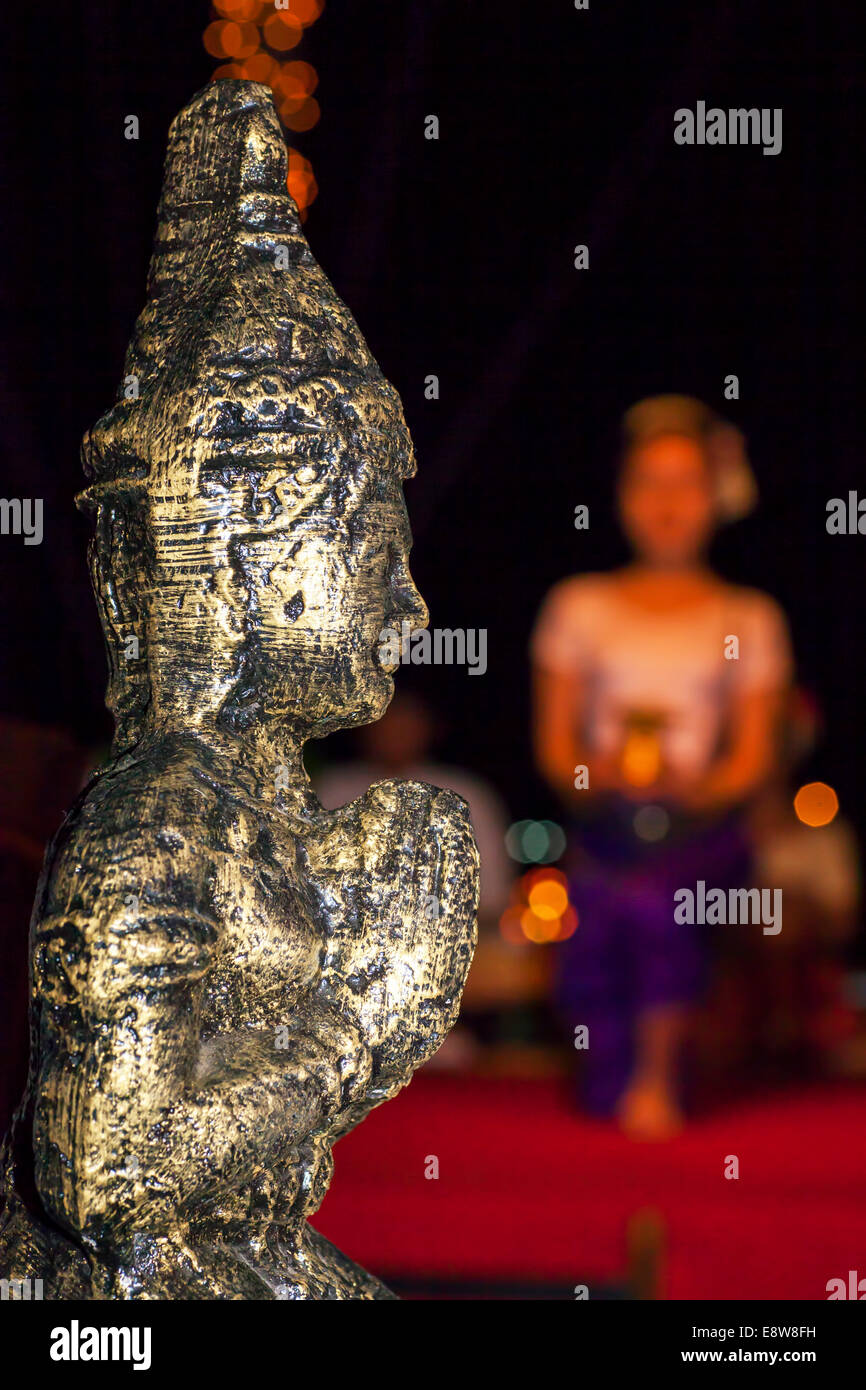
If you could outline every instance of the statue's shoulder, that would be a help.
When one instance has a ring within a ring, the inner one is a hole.
[[[66,831],[74,839],[121,840],[130,848],[139,839],[146,854],[151,852],[155,842],[167,847],[181,841],[202,845],[206,844],[222,802],[219,788],[200,775],[194,762],[181,752],[166,754],[158,752],[118,760],[107,765],[87,786],[67,818]]]
[[[125,759],[109,765],[83,790],[48,849],[41,891],[41,912],[52,913],[63,909],[67,900],[90,901],[98,894],[103,902],[119,896],[140,895],[146,884],[152,894],[172,898],[204,897],[206,884],[213,872],[216,817],[219,812],[219,798],[214,789],[195,776],[186,762],[144,757]]]
[[[209,965],[222,928],[215,904],[216,867],[213,854],[207,849],[207,790],[188,784],[185,778],[159,778],[145,760],[107,768],[84,790],[51,845],[36,898],[30,931],[34,976],[45,998],[87,997],[106,1005],[124,998],[132,987],[161,988],[201,977]]]

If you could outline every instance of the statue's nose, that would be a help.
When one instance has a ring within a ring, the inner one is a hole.
[[[429,621],[429,612],[426,604],[418,590],[406,563],[401,563],[394,566],[391,577],[391,585],[392,599],[396,616],[400,621],[409,623],[412,629],[428,627]]]

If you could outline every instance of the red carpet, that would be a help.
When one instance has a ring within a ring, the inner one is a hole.
[[[863,1087],[827,1085],[740,1102],[697,1121],[678,1140],[658,1145],[628,1143],[613,1128],[571,1113],[559,1082],[422,1076],[337,1145],[335,1181],[314,1225],[373,1273],[421,1278],[573,1285],[622,1283],[626,1265],[625,1225],[637,1211],[650,1207],[661,1213],[666,1230],[663,1289],[667,1299],[826,1299],[826,1281],[857,1269],[866,1277],[866,1092]],[[726,1155],[739,1157],[739,1180],[724,1179]],[[439,1180],[424,1179],[425,1165],[432,1154],[439,1159]]]

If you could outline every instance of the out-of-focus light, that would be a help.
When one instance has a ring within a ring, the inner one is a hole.
[[[263,0],[212,0],[213,9],[220,15],[240,23],[256,20],[265,6]]]
[[[236,65],[242,78],[269,86],[272,85],[273,78],[278,68],[278,63],[268,54],[260,50]]]
[[[302,175],[296,175],[289,181],[289,192],[299,211],[305,211],[314,199],[315,194],[313,190],[314,180]]]
[[[293,96],[281,97],[279,86],[275,85],[274,91],[278,101],[278,107],[281,118],[285,124],[287,117],[293,115],[301,110],[309,99],[306,95],[299,93]]]
[[[205,28],[202,38],[203,44],[207,52],[218,58],[224,58],[229,56],[229,52],[225,47],[223,37],[225,31],[229,26],[228,21],[219,20],[211,23]]]
[[[519,880],[519,886],[525,897],[534,885],[543,882],[554,882],[560,884],[567,889],[568,880],[566,876],[561,870],[549,865],[544,865],[526,871]]]
[[[523,820],[514,823],[506,833],[505,842],[507,852],[513,859],[523,863],[549,863],[559,858],[566,848],[566,837],[560,826],[550,821]]]
[[[499,929],[504,939],[513,944],[546,945],[568,939],[578,927],[578,915],[568,900],[566,876],[556,868],[546,866],[530,869],[513,883],[511,903],[500,918]]]
[[[294,151],[290,151],[287,184],[289,192],[299,211],[303,215],[308,207],[315,199],[318,193],[318,186],[314,177],[309,161],[303,160]]]
[[[527,821],[519,821],[512,824],[505,833],[505,845],[507,852],[511,858],[519,862],[526,862],[523,851],[523,835],[525,827],[531,823]]]
[[[650,786],[657,780],[661,769],[661,750],[658,737],[655,732],[633,731],[626,738],[621,760],[621,769],[624,780],[630,785],[639,788]]]
[[[214,81],[226,78],[239,79],[244,78],[243,65],[239,63],[225,63],[215,69],[211,76],[211,80]]]
[[[543,878],[535,883],[528,891],[528,903],[534,914],[544,920],[559,920],[568,906],[568,895],[564,886],[551,878]]]
[[[312,25],[321,14],[324,7],[324,0],[289,0],[289,13],[296,17],[305,28]]]
[[[573,905],[569,904],[560,920],[556,941],[559,942],[566,940],[572,936],[577,929],[578,925],[578,915],[576,910]]]
[[[638,838],[648,842],[657,842],[665,838],[670,828],[670,817],[667,811],[661,806],[648,804],[640,808],[635,814],[633,820],[633,827]]]
[[[799,821],[811,827],[819,827],[829,824],[835,817],[839,809],[838,796],[832,787],[822,782],[812,782],[801,787],[794,797],[794,809]]]
[[[274,50],[281,52],[290,50],[299,44],[303,36],[304,27],[299,18],[290,12],[279,11],[271,14],[265,22],[262,30],[264,39],[268,46]]]
[[[544,862],[552,862],[561,857],[566,848],[566,835],[562,828],[555,822],[547,820],[541,822],[548,835],[548,849]]]
[[[309,65],[297,63],[293,62],[279,64],[273,83],[275,93],[282,99],[280,106],[281,116],[285,111],[286,115],[299,111],[310,97],[313,86],[311,77],[305,70]]]
[[[281,117],[288,128],[299,132],[308,130],[314,127],[319,121],[321,114],[319,103],[314,97],[308,97],[297,110],[283,109],[293,103],[285,103],[280,109]]]
[[[223,39],[230,57],[245,59],[250,57],[259,50],[259,32],[256,26],[250,23],[246,23],[239,25],[230,25],[231,34],[224,34]]]
[[[296,89],[310,95],[316,90],[319,80],[317,71],[311,64],[302,60],[292,60],[282,65],[282,79],[289,84],[296,84]]]
[[[537,916],[530,906],[523,910],[520,919],[521,928],[526,939],[536,944],[546,944],[554,941],[557,937],[559,929],[559,918],[547,919]]]
[[[315,183],[312,165],[309,160],[298,151],[290,147],[288,154],[288,166],[287,185],[291,194],[294,186],[299,197],[305,197],[310,185]]]
[[[502,913],[499,922],[499,931],[503,938],[510,943],[516,945],[525,945],[525,938],[521,925],[521,909],[516,906],[511,906]]]
[[[515,822],[506,833],[506,848],[511,857],[520,862],[539,862],[543,860],[549,848],[549,836],[541,823],[529,820]]]
[[[208,25],[203,34],[203,43],[207,51],[217,58],[247,58],[257,51],[259,44],[259,34],[255,25],[248,23],[239,24],[232,21],[217,20]]]

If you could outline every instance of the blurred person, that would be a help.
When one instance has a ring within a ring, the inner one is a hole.
[[[590,1044],[582,1057],[582,1101],[593,1113],[616,1114],[625,1132],[640,1138],[664,1138],[677,1132],[683,1120],[681,1065],[691,1017],[707,983],[707,926],[679,924],[674,919],[674,893],[699,881],[723,890],[749,882],[749,849],[739,810],[773,771],[779,713],[792,668],[786,621],[776,603],[760,592],[731,585],[715,574],[705,558],[717,524],[746,514],[757,494],[740,433],[691,397],[667,396],[644,400],[626,413],[618,482],[618,516],[635,558],[614,572],[573,576],[553,586],[539,613],[530,646],[534,671],[534,744],[539,770],[573,813],[570,896],[578,910],[578,931],[557,949],[556,1004],[569,1029],[587,1024]]]

